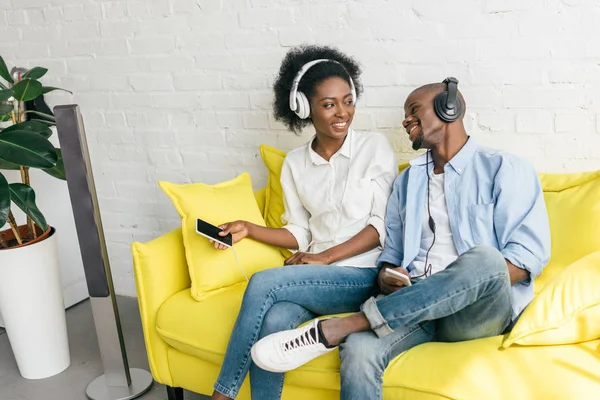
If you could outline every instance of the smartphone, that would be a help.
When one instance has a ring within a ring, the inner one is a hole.
[[[198,218],[196,226],[196,232],[201,235],[213,240],[224,245],[228,247],[232,247],[232,235],[228,234],[225,236],[220,236],[219,233],[223,231],[223,230],[209,223]]]
[[[394,276],[394,278],[396,278],[405,286],[411,286],[411,282],[409,277],[401,273],[391,269],[387,268],[386,269],[386,273],[387,273]]]

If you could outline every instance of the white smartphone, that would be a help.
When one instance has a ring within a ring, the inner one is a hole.
[[[386,269],[386,273],[392,275],[396,278],[405,286],[411,286],[411,282],[409,277],[397,271],[387,268]]]
[[[224,231],[219,228],[200,219],[197,219],[196,230],[197,233],[224,245],[228,247],[232,247],[232,235],[220,236],[218,233]]]

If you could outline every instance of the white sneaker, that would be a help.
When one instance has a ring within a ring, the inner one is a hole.
[[[322,355],[334,350],[336,347],[328,348],[323,344],[319,342],[317,324],[319,319],[315,319],[313,322],[303,327],[279,332],[266,336],[253,345],[251,349],[251,355],[255,364],[262,369],[272,372],[283,373],[294,369]],[[314,327],[317,341],[310,335],[309,330]]]

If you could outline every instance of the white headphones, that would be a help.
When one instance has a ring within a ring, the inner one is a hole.
[[[318,59],[307,63],[300,69],[293,81],[289,99],[289,105],[291,110],[295,112],[298,117],[305,120],[310,114],[310,105],[306,95],[298,90],[299,83],[302,77],[307,71],[309,69],[316,64],[323,62],[332,62],[338,64],[347,72],[350,84],[353,104],[356,104],[357,96],[354,84],[350,75],[341,63],[337,61],[329,59]]]

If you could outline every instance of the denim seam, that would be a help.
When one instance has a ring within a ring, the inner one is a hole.
[[[213,387],[215,391],[216,391],[227,397],[234,398],[237,396],[237,392],[226,388],[218,383],[219,382],[216,382]]]
[[[507,276],[503,273],[499,273],[482,280],[476,282],[468,287],[458,290],[451,294],[446,296],[442,299],[435,303],[428,306],[429,309],[438,305],[444,301],[451,299],[462,294],[467,291],[480,286],[487,283],[496,278],[502,275]],[[420,312],[420,310],[414,310],[416,311],[405,312],[400,315],[405,316],[414,314]],[[394,314],[392,320],[396,320],[400,317]],[[385,321],[389,324],[390,320]]]

